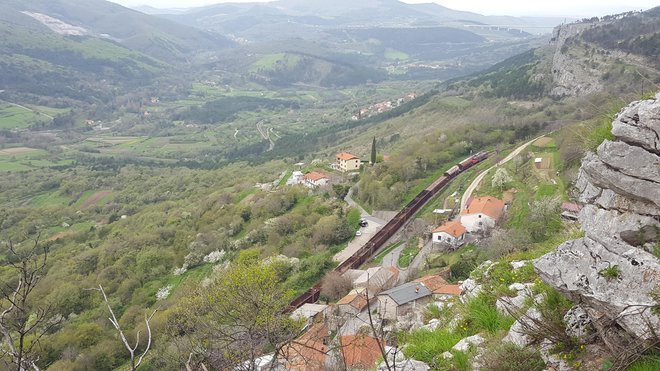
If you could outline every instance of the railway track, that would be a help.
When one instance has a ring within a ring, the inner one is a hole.
[[[398,213],[379,231],[353,255],[338,266],[333,270],[339,273],[344,273],[350,269],[357,269],[368,260],[405,224],[433,197],[442,189],[447,185],[458,175],[486,159],[490,155],[486,152],[480,152],[467,158],[451,168],[420,193]],[[307,303],[313,303],[319,300],[321,288],[321,281],[299,296],[290,303],[288,310],[292,311]]]

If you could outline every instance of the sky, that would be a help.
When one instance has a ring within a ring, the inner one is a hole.
[[[631,10],[647,9],[658,5],[657,0],[547,0],[543,1],[521,0],[402,0],[407,3],[425,3],[434,2],[452,9],[470,11],[485,15],[540,16],[558,16],[579,18],[606,15]],[[109,0],[126,6],[147,5],[159,8],[185,8],[225,2],[266,2],[270,0]]]

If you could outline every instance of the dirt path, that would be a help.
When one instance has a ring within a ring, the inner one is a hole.
[[[525,143],[517,148],[508,155],[503,159],[496,164],[480,173],[475,179],[469,186],[466,190],[461,199],[461,211],[466,205],[468,200],[471,196],[474,191],[479,185],[483,179],[491,169],[502,165],[506,163],[521,153],[524,149],[537,140],[543,137],[548,134],[544,134]]]
[[[104,198],[112,194],[112,191],[108,190],[103,190],[105,191],[99,191],[93,194],[81,204],[80,208],[82,209],[86,209],[91,207],[95,205],[99,202]]]
[[[266,151],[271,151],[273,150],[275,145],[274,141],[270,138],[270,130],[272,130],[272,128],[264,130],[263,125],[263,121],[259,121],[256,125],[257,129],[264,140],[268,140],[269,142],[269,149]]]

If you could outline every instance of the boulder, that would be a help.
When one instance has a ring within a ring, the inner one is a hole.
[[[549,340],[545,338],[540,347],[540,353],[543,360],[546,364],[547,369],[557,371],[572,371],[573,369],[566,361],[561,359],[559,355],[553,354],[553,350],[556,345]]]
[[[460,286],[462,291],[460,297],[461,302],[465,302],[479,295],[482,290],[482,286],[475,281],[475,280],[470,278],[465,280]]]
[[[660,104],[657,103],[660,98],[660,93],[653,99],[645,100],[632,103],[618,114],[613,123],[612,133],[619,139],[627,143],[639,146],[652,152],[660,153]]]
[[[528,335],[531,332],[536,332],[536,327],[534,322],[542,320],[542,315],[536,308],[530,308],[524,315],[513,324],[508,333],[502,340],[504,342],[510,342],[522,348],[531,345],[534,340],[532,336]]]
[[[587,307],[592,308],[599,317],[603,315],[608,317],[634,336],[646,339],[651,337],[651,330],[660,328],[660,319],[650,311],[656,303],[650,295],[655,286],[660,285],[660,265],[653,255],[641,249],[629,246],[624,252],[625,244],[620,243],[615,247],[607,248],[595,240],[585,237],[580,239],[566,242],[558,247],[556,251],[539,258],[534,265],[541,279],[569,297],[572,301],[582,303]],[[604,275],[604,269],[616,267],[616,277],[608,277]]]
[[[431,319],[428,324],[421,326],[422,329],[426,329],[430,331],[433,331],[440,327],[442,324],[440,320],[438,319]]]
[[[458,351],[465,352],[469,350],[472,345],[476,347],[484,343],[485,339],[481,335],[477,334],[460,340],[457,344],[452,347],[452,350]]]
[[[571,337],[576,338],[582,343],[588,343],[594,330],[591,319],[585,309],[578,305],[570,309],[565,315],[563,319],[566,324],[566,334]]]
[[[525,266],[528,262],[529,261],[513,261],[509,263],[512,266],[513,270],[517,270]]]

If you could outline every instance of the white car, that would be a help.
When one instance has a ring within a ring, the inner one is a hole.
[[[355,235],[357,236],[361,236],[362,234],[362,232],[358,230]]]

